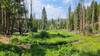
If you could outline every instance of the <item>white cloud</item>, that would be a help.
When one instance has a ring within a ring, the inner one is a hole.
[[[84,5],[86,8],[91,5],[91,2],[87,3],[84,3]]]
[[[32,8],[33,12],[31,13],[35,13],[36,17],[39,18],[40,18],[41,14],[42,6],[43,8],[44,4],[42,4],[41,0],[32,0]],[[26,4],[29,12],[28,15],[29,17],[30,11],[30,6],[31,0],[26,0]]]
[[[41,18],[42,8],[45,6],[47,13],[49,19],[53,17],[54,18],[59,18],[57,17],[63,18],[67,16],[64,14],[64,9],[63,11],[62,7],[55,7],[54,5],[46,4],[42,3],[44,2],[40,2],[43,0],[34,0],[32,1],[33,7],[33,13],[35,13],[36,17],[37,18]],[[30,10],[30,0],[27,0],[28,7],[29,9],[27,10]],[[55,1],[56,0],[54,0],[54,1]],[[30,12],[29,11],[29,13],[30,13]]]
[[[55,7],[51,5],[47,5],[46,7],[47,15],[48,13],[48,18],[53,18],[51,17],[55,18],[59,18],[58,17],[62,18],[66,17],[64,14],[64,10],[60,7]]]
[[[64,5],[65,4],[68,4],[71,0],[63,0]]]
[[[35,2],[33,2],[33,11],[36,15],[37,18],[40,18],[41,17],[41,13],[43,12],[41,12],[44,5],[40,0],[35,0]]]

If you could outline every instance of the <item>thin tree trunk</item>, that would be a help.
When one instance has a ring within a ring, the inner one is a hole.
[[[92,15],[92,24],[91,22],[92,26],[92,33],[94,33],[94,2],[93,1],[93,6],[92,10],[93,8]],[[96,0],[92,0],[94,1],[95,1]]]
[[[3,7],[1,11],[2,11],[2,31],[4,34],[4,18],[3,20],[4,16]]]
[[[7,24],[6,26],[7,22],[6,18],[7,20],[6,15],[6,11],[4,11],[5,18],[4,19],[4,33],[6,36],[7,32]]]

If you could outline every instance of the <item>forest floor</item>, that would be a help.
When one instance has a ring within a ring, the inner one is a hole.
[[[18,55],[22,54],[22,56],[100,56],[100,35],[86,36],[81,35],[77,34],[70,33],[63,30],[51,30],[53,31],[49,30],[51,31],[41,32],[34,33],[30,33],[27,35],[23,35],[15,34],[11,36],[13,37],[8,38],[4,36],[1,35],[0,38],[0,43],[1,41],[0,48],[0,54],[2,54],[4,55],[0,55],[1,56],[6,56],[5,53],[6,54],[10,54],[11,55],[7,55],[8,56],[14,56],[12,55],[20,56]]]
[[[7,44],[11,43],[10,42],[10,38],[6,36],[0,35],[0,43]]]

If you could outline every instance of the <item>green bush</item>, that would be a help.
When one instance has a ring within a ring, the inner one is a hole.
[[[30,35],[34,38],[48,38],[49,36],[48,32],[44,31],[39,32],[41,33],[36,34],[32,34]]]
[[[44,31],[43,31],[41,32],[40,33],[40,37],[42,38],[46,38],[44,37],[48,38],[49,36],[48,32]]]

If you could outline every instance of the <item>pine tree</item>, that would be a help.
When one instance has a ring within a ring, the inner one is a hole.
[[[70,23],[71,25],[71,7],[70,5],[68,9],[69,13],[68,20],[68,26],[67,24],[68,30],[69,31],[71,31],[70,27],[71,29]]]
[[[8,35],[12,34],[14,31],[13,29],[15,28],[19,29],[16,27],[14,26],[18,26],[22,28],[20,25],[17,24],[21,23],[22,25],[22,20],[23,22],[22,17],[24,13],[24,9],[25,10],[23,5],[20,3],[24,1],[25,0],[0,0],[0,11],[1,19],[0,17],[1,21],[1,25],[0,26],[2,27],[1,30],[2,28],[2,33]],[[22,12],[22,10],[23,10],[23,11]],[[17,23],[18,22],[20,23]]]
[[[43,7],[42,14],[42,29],[45,30],[47,26],[47,14],[45,8],[46,7]]]

